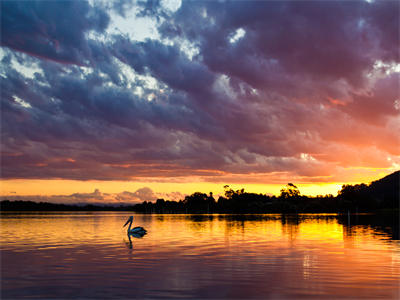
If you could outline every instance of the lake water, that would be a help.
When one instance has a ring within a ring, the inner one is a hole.
[[[303,215],[297,216],[261,215],[134,215],[134,226],[144,226],[149,232],[142,238],[127,237],[126,228],[121,228],[131,213],[109,212],[26,213],[22,214],[2,212],[1,217],[1,299],[30,298],[189,298],[269,298],[273,299],[314,298],[389,298],[398,299],[400,295],[400,244],[398,238],[398,217],[365,215],[339,217],[334,215]]]

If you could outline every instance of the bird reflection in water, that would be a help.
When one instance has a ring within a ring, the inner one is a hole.
[[[142,233],[127,233],[127,237],[128,235],[129,242],[127,242],[125,241],[126,246],[130,249],[134,248],[133,247],[132,241],[132,237],[135,238],[142,238],[145,234],[146,236],[146,232]]]

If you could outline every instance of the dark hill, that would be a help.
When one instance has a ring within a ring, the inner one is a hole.
[[[378,199],[387,205],[392,204],[396,207],[399,207],[400,197],[400,170],[393,173],[378,180],[372,182],[368,187],[369,191],[374,198]]]
[[[340,201],[342,206],[351,211],[355,209],[359,211],[366,211],[386,209],[393,210],[399,210],[400,194],[400,189],[399,185],[400,179],[400,171],[397,171],[387,176],[372,182],[368,185],[364,184],[348,185],[343,185],[341,190],[339,192],[337,197]]]

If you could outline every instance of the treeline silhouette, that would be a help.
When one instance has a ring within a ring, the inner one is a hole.
[[[398,211],[400,199],[399,192],[400,170],[379,180],[375,181],[370,184],[343,185],[337,196],[330,195],[318,196],[313,197],[309,196],[301,195],[299,189],[292,183],[287,184],[280,192],[280,196],[271,196],[264,194],[249,193],[244,191],[244,189],[234,190],[227,186],[224,187],[225,191],[225,195],[215,200],[212,193],[208,194],[197,192],[180,201],[166,201],[163,199],[158,199],[155,203],[149,202],[145,202],[135,205],[134,210],[145,213],[322,213],[369,212],[379,210]]]
[[[98,210],[107,211],[125,211],[130,210],[143,213],[232,213],[237,214],[260,213],[333,213],[385,211],[398,211],[400,199],[400,170],[370,184],[343,185],[337,196],[329,195],[311,197],[302,195],[296,185],[289,183],[281,190],[279,196],[272,196],[247,192],[243,189],[233,190],[228,185],[224,186],[224,196],[220,196],[216,201],[212,193],[207,194],[196,192],[179,201],[174,201],[159,199],[155,202],[145,202],[131,206],[123,205],[116,207],[109,206],[89,205],[82,206],[25,201],[1,201],[1,211],[20,210],[40,210],[44,211],[81,210],[94,211]]]

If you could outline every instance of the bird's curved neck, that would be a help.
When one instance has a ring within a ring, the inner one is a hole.
[[[132,227],[133,220],[130,220],[129,225],[127,231],[129,232],[131,229],[131,225]]]

